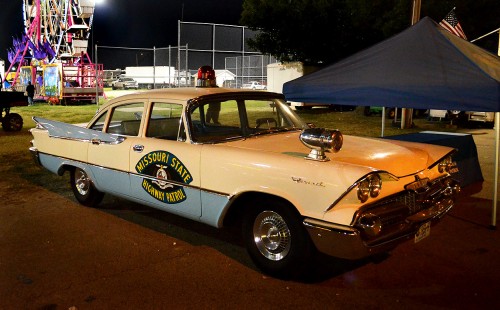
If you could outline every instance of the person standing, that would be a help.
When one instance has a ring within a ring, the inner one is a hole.
[[[26,88],[26,91],[28,99],[28,105],[31,106],[33,105],[33,99],[35,91],[35,89],[34,84],[33,86],[31,82],[28,82],[28,84]]]

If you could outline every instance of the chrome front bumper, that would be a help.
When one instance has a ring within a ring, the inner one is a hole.
[[[411,192],[407,191],[381,201],[358,212],[351,226],[339,225],[315,219],[306,218],[303,223],[317,249],[321,252],[331,256],[348,259],[360,259],[378,253],[389,251],[402,242],[414,237],[421,226],[428,222],[435,223],[452,209],[454,205],[456,196],[461,189],[455,181],[451,182],[447,178],[439,181],[446,185],[438,189],[434,188],[427,197],[416,196]],[[413,201],[407,197],[415,197]]]

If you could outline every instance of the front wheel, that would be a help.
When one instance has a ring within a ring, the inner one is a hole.
[[[250,256],[256,265],[263,271],[268,274],[281,278],[290,278],[301,276],[306,269],[312,255],[312,247],[310,239],[302,224],[299,214],[290,206],[277,200],[264,200],[258,202],[257,206],[253,205],[248,207],[243,223],[243,236],[245,244]]]
[[[71,171],[70,181],[72,190],[76,199],[83,205],[90,207],[96,206],[103,200],[104,193],[98,191],[94,186],[91,179],[88,176],[85,171],[79,168],[75,168],[75,169]]]

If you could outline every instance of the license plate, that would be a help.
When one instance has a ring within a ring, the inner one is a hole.
[[[419,228],[415,235],[415,243],[416,243],[429,236],[430,234],[431,223],[430,222],[426,222],[428,223],[425,223],[421,226]]]

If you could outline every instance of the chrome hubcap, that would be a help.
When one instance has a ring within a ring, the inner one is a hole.
[[[90,185],[90,181],[86,174],[82,170],[78,169],[75,172],[75,186],[79,194],[83,196],[87,195],[89,191]]]
[[[254,241],[260,253],[268,259],[275,261],[281,260],[289,253],[291,245],[290,231],[285,221],[278,213],[271,211],[262,211],[256,218],[253,229],[253,233]]]

